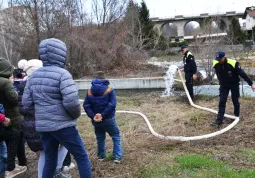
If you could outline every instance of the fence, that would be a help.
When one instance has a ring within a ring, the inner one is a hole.
[[[255,61],[240,61],[240,63],[242,67],[248,75],[255,75]]]

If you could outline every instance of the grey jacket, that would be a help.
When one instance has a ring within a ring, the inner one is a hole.
[[[47,132],[56,131],[64,128],[71,127],[76,125],[76,119],[80,116],[81,110],[77,88],[69,72],[66,70],[64,68],[66,61],[66,45],[61,41],[53,38],[42,41],[39,46],[39,52],[40,58],[43,63],[43,67],[33,72],[27,82],[22,99],[22,103],[25,109],[35,108],[36,132]]]

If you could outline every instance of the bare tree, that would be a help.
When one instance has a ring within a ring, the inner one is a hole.
[[[96,19],[97,23],[102,26],[107,27],[118,20],[119,20],[124,16],[127,4],[127,0],[92,0],[92,8],[93,14]]]
[[[15,63],[20,57],[24,57],[33,58],[38,56],[37,52],[39,43],[40,43],[41,39],[55,37],[65,40],[66,34],[70,32],[73,26],[82,24],[84,20],[85,16],[83,5],[81,0],[13,0],[9,0],[9,6],[11,7],[5,9],[0,12],[0,17],[1,21],[0,32],[1,37],[0,37],[6,58]]]
[[[200,22],[201,26],[198,35],[195,35],[194,48],[195,48],[194,52],[196,53],[196,58],[198,59],[202,59],[198,62],[200,62],[200,67],[201,67],[205,70],[207,78],[205,81],[209,83],[211,82],[215,73],[212,64],[215,57],[215,52],[219,50],[221,50],[224,45],[223,41],[225,28],[221,28],[220,25],[222,19],[220,17],[216,16],[216,17],[205,19],[204,20]]]
[[[13,25],[7,25],[2,26],[3,30],[0,33],[5,41],[1,44],[6,44],[4,53],[7,51],[12,52],[12,57],[8,53],[8,58],[13,58],[14,54],[18,60],[20,57],[29,59],[37,57],[38,45],[41,39],[55,37],[65,41],[68,47],[68,59],[67,63],[68,67],[75,78],[81,78],[92,73],[96,70],[103,70],[107,73],[123,73],[131,68],[135,69],[140,66],[136,62],[144,56],[137,53],[137,49],[126,45],[129,38],[129,25],[126,25],[126,21],[122,18],[126,9],[126,0],[112,1],[114,0],[95,1],[93,6],[97,7],[98,12],[95,16],[100,24],[94,24],[93,21],[88,21],[84,8],[84,4],[82,0],[13,0],[11,9],[18,7],[23,10],[21,14],[17,13],[5,13],[6,17],[0,16],[5,19],[9,18]],[[133,43],[136,44],[140,42],[138,38],[143,35],[132,36]],[[135,27],[131,33],[135,33]],[[99,6],[94,6],[95,2]],[[141,29],[138,28],[139,34]]]
[[[2,47],[3,50],[4,48],[4,55],[11,63],[15,64],[19,58],[21,54],[21,51],[23,47],[27,34],[28,36],[28,32],[27,29],[23,26],[29,25],[24,23],[20,23],[20,20],[24,18],[22,17],[25,16],[24,9],[25,8],[19,7],[11,8],[13,7],[2,10],[0,13],[1,22],[0,29],[0,40]]]
[[[127,32],[126,37],[126,44],[136,49],[141,49],[144,41],[142,39],[142,31],[141,24],[139,18],[139,9],[138,5],[134,3],[132,1],[130,2],[125,14],[124,23],[126,29],[125,31]]]
[[[73,24],[77,24],[77,19],[80,19],[82,16],[81,8],[82,4],[81,0],[71,0],[73,1],[67,0],[13,0],[13,5],[23,6],[25,9],[27,14],[23,22],[30,21],[37,38],[37,44],[39,44],[41,38],[47,37],[48,38],[57,36],[61,37],[66,34],[68,30]]]

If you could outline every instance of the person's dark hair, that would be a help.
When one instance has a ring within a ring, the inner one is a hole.
[[[14,69],[13,74],[14,77],[17,78],[22,78],[23,76],[22,72],[23,74],[23,70],[21,69]]]
[[[94,78],[105,79],[106,78],[104,72],[102,71],[97,71],[96,73],[95,71]]]

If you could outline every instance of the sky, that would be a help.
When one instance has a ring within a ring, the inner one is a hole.
[[[159,18],[173,17],[176,15],[182,15],[187,16],[198,15],[202,13],[207,13],[211,14],[224,13],[228,11],[244,12],[245,8],[249,6],[255,6],[255,0],[144,0],[146,2],[147,6],[150,11],[150,16],[153,17],[161,17]],[[93,0],[83,0],[88,8],[91,8],[91,1]],[[3,1],[5,7],[7,7],[8,1],[9,0],[0,0],[0,2]],[[133,0],[139,3],[141,3],[142,0]]]
[[[202,13],[216,14],[217,13],[224,13],[228,11],[244,12],[246,7],[253,6],[255,6],[255,0],[144,0],[146,2],[147,6],[150,11],[150,16],[153,17],[158,17],[162,18],[167,17],[172,17],[176,15],[187,15],[198,15]],[[143,0],[134,0],[135,1],[139,3]]]

